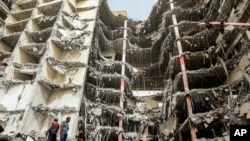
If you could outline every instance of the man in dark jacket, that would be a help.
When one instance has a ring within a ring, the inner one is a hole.
[[[1,134],[4,130],[4,129],[0,124],[0,132]]]
[[[76,135],[77,141],[86,141],[85,138],[84,131],[84,127],[80,126],[82,127],[79,127],[79,132],[77,136]]]
[[[56,141],[57,137],[57,133],[59,129],[59,125],[58,120],[59,119],[55,118],[50,127],[47,131],[46,133],[48,140],[49,141]]]

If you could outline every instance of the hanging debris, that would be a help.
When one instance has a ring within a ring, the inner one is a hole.
[[[58,0],[54,1],[48,0],[5,0],[0,2],[0,127],[0,140],[21,140],[25,141],[46,140],[45,132],[53,119],[57,117],[61,123],[66,117],[72,117],[69,125],[68,140],[74,140],[79,128],[84,129],[86,140],[126,140],[150,140],[154,141],[163,140],[188,140],[207,141],[220,140],[225,141],[229,140],[229,127],[233,124],[248,124],[250,116],[249,112],[250,72],[250,44],[249,19],[250,1],[187,0],[159,0],[154,6],[147,20],[141,21],[130,19],[124,15],[116,16],[110,11],[107,0]]]

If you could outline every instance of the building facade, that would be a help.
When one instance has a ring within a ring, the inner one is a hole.
[[[74,140],[79,126],[83,126],[85,130],[85,135],[88,141],[115,140],[150,140],[154,141],[165,140],[187,141],[192,140],[229,140],[229,125],[234,124],[249,124],[249,46],[250,39],[249,24],[249,16],[250,2],[246,0],[202,0],[198,1],[190,0],[183,1],[179,0],[159,0],[154,6],[148,19],[144,22],[136,21],[125,16],[115,16],[110,10],[106,0],[17,0],[3,15],[2,35],[0,41],[1,64],[0,99],[0,125],[5,129],[0,135],[0,139],[19,138],[23,140],[41,140],[45,138],[45,132],[55,116],[62,122],[67,116],[71,117],[69,136],[68,140]]]

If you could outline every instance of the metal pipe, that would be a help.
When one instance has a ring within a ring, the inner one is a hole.
[[[120,106],[123,111],[124,107],[124,96],[125,80],[124,78],[125,74],[125,70],[126,54],[126,50],[127,34],[127,20],[125,20],[124,23],[124,29],[123,42],[122,57],[122,67],[121,74],[122,76],[120,90],[121,90],[120,99]],[[120,115],[119,120],[119,128],[118,141],[122,141],[123,125],[123,115]]]
[[[147,141],[148,130],[148,126],[145,126],[144,129],[142,139],[143,141]]]
[[[118,141],[122,141],[122,134],[123,130],[122,132],[123,126],[123,119],[122,114],[119,118],[119,128]]]
[[[231,25],[232,26],[242,26],[249,27],[250,25],[250,23],[238,23],[228,22],[224,22],[223,24],[220,22],[216,22],[212,21],[214,22],[209,22],[209,24],[213,27],[219,27],[220,25],[227,26]],[[204,22],[200,23],[198,23],[198,26],[201,27],[206,27],[206,23]]]
[[[143,120],[142,123],[141,123],[139,131],[135,140],[135,141],[139,141],[141,136],[142,135],[144,130],[145,130],[146,124]]]
[[[170,96],[169,104],[168,111],[168,117],[166,118],[170,118],[170,117],[172,113],[172,95],[173,97],[172,92],[172,86],[168,87],[170,91],[167,91],[168,95],[169,96]],[[168,86],[172,84],[171,83],[170,84],[171,80],[168,80]],[[165,103],[167,101],[166,99]]]
[[[166,112],[167,106],[166,108],[167,104],[167,100],[168,92],[164,92],[163,95],[163,109],[162,107],[163,113],[163,117],[165,120],[166,116]]]
[[[172,113],[172,95],[173,97],[172,89],[172,84],[171,80],[167,80],[168,89],[167,93],[169,94],[166,96],[170,96],[169,102],[168,113],[168,117],[166,118],[170,118],[170,117]],[[173,52],[169,52],[169,58],[172,58],[173,56]],[[172,68],[169,73],[170,75],[172,72]],[[166,102],[168,100],[165,100],[165,104]],[[164,98],[167,99],[167,98],[168,97]],[[169,86],[170,84],[171,86]]]
[[[182,55],[183,53],[181,41],[179,40],[180,38],[179,30],[177,24],[176,14],[173,13],[172,15],[172,19],[174,27],[175,36],[176,38],[176,42],[180,59],[181,70],[183,78],[183,84],[186,96],[186,98],[188,113],[189,123],[191,135],[192,141],[195,141],[197,139],[196,135],[195,128],[192,123],[191,124],[190,118],[193,114],[192,107],[191,98],[189,94],[189,89],[188,80],[186,72],[185,63],[184,57]],[[174,4],[173,0],[169,0],[169,2],[171,10],[174,10]]]
[[[186,100],[187,104],[188,114],[189,117],[188,118],[190,130],[192,139],[192,141],[196,141],[196,137],[197,139],[196,134],[196,129],[193,125],[191,121],[191,117],[193,114],[192,107],[191,98],[189,94],[186,94]]]

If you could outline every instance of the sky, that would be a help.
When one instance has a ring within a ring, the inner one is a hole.
[[[142,21],[147,19],[154,5],[157,1],[158,0],[107,0],[110,8],[112,10],[127,10],[128,17],[133,19],[136,20],[142,20]]]

